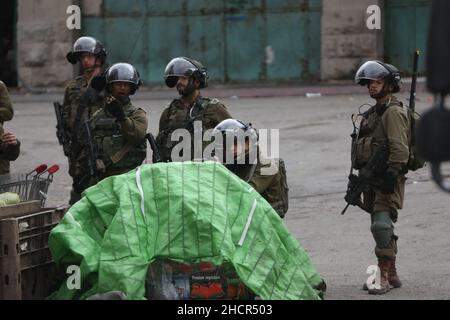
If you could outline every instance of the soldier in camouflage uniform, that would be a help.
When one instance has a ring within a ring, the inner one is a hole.
[[[81,127],[84,122],[91,117],[93,113],[97,110],[102,98],[98,91],[91,87],[91,81],[102,73],[107,54],[105,49],[101,42],[91,37],[81,37],[74,43],[72,51],[67,54],[67,59],[72,65],[80,61],[81,75],[70,81],[66,87],[64,98],[62,115],[67,126],[65,130],[70,137],[70,143],[67,154],[69,165],[69,173],[73,180],[71,194],[69,203],[72,204],[79,200],[82,191],[86,188],[86,184],[83,185],[80,181],[83,175],[76,168],[80,168],[80,153],[82,146],[80,141]]]
[[[8,90],[5,84],[0,80],[0,137],[4,132],[3,127],[3,123],[12,119],[14,114]],[[9,162],[15,159],[8,159],[5,154],[0,160],[0,174],[5,174],[9,173],[10,167]],[[4,146],[5,149],[5,143]]]
[[[102,101],[99,109],[93,115],[89,123],[95,153],[95,170],[98,177],[91,177],[89,185],[94,185],[97,181],[113,175],[123,174],[141,165],[146,156],[146,142],[145,138],[148,124],[145,111],[132,105],[129,96],[134,94],[141,83],[138,73],[134,67],[127,63],[116,63],[107,70],[105,76],[105,88],[106,96]],[[89,154],[88,145],[85,143],[82,155],[84,162],[75,168],[81,172],[87,173],[87,158]]]
[[[284,167],[284,162],[281,163],[282,168],[280,168],[280,159],[267,159],[262,156],[259,150],[258,141],[258,135],[255,129],[249,124],[245,124],[239,120],[231,119],[227,119],[218,124],[213,131],[216,158],[223,163],[227,168],[249,184],[268,201],[282,219],[287,212],[288,206],[288,188],[286,180],[282,173],[285,174]],[[229,154],[227,159],[227,150],[229,150]],[[233,138],[236,141],[230,142]]]
[[[171,88],[176,86],[181,98],[174,99],[161,115],[159,123],[159,132],[156,139],[157,145],[163,161],[172,161],[177,159],[172,159],[172,150],[179,141],[172,141],[172,133],[178,129],[184,129],[188,130],[191,137],[191,151],[182,155],[184,160],[194,160],[194,122],[198,122],[203,134],[208,129],[212,129],[220,122],[231,117],[226,108],[218,99],[213,99],[201,96],[200,89],[205,88],[207,84],[208,77],[206,68],[198,62],[184,57],[179,57],[170,61],[166,67],[165,72],[165,82],[167,86]],[[202,141],[196,143],[202,143],[202,149],[206,148],[206,143]]]
[[[215,159],[221,162],[231,171],[255,189],[273,208],[282,219],[287,214],[289,201],[288,196],[289,191],[284,162],[281,158],[277,159],[269,159],[262,157],[259,148],[259,139],[257,131],[250,124],[246,124],[238,120],[232,119],[227,119],[218,124],[213,130]],[[321,281],[315,288],[319,293],[322,298],[327,290],[327,284],[322,278]]]
[[[357,83],[368,87],[369,95],[376,100],[376,104],[363,114],[360,128],[352,149],[353,166],[357,169],[361,169],[379,146],[386,143],[390,152],[386,165],[386,170],[382,173],[375,173],[375,177],[370,184],[370,189],[363,193],[363,206],[371,212],[371,231],[376,244],[375,252],[380,270],[381,282],[379,287],[368,288],[365,283],[364,290],[369,289],[369,294],[384,294],[390,290],[390,286],[397,288],[402,285],[396,271],[397,237],[394,233],[394,224],[398,217],[398,210],[402,208],[404,199],[404,192],[411,135],[410,122],[407,108],[393,94],[400,91],[400,73],[394,66],[378,61],[367,61],[358,70],[355,77]]]

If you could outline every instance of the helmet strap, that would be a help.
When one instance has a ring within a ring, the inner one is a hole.
[[[384,101],[389,100],[386,102],[384,102],[381,104],[388,105],[392,99],[392,92],[390,88],[386,89],[386,86],[390,86],[390,84],[389,83],[385,83],[385,84],[382,89],[382,91],[374,98],[377,100],[377,104],[380,100]],[[389,97],[389,99],[385,99],[388,97]]]

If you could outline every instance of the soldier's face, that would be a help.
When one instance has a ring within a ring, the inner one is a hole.
[[[116,97],[128,97],[131,91],[131,87],[130,83],[126,82],[113,82],[112,85],[111,89],[112,91],[112,95]]]
[[[383,80],[370,80],[369,84],[368,85],[369,95],[373,98],[378,98],[383,94],[383,90],[385,85],[385,81]]]
[[[96,61],[96,57],[94,54],[88,53],[82,53],[80,57],[80,61],[83,68],[84,69],[94,68]]]
[[[179,76],[177,82],[176,87],[180,95],[185,96],[187,96],[194,92],[196,89],[195,83],[194,82],[192,78],[184,76]]]

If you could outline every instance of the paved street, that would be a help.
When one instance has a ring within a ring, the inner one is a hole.
[[[284,222],[310,255],[319,272],[326,281],[329,289],[326,299],[450,299],[450,221],[449,217],[450,195],[441,192],[429,178],[429,167],[408,175],[405,206],[400,212],[396,232],[399,236],[398,270],[404,285],[402,289],[396,289],[384,296],[374,297],[361,290],[362,285],[368,276],[365,271],[369,265],[375,264],[374,243],[370,230],[370,220],[367,214],[351,206],[343,217],[339,214],[345,205],[343,198],[350,166],[349,162],[350,134],[353,128],[349,117],[364,103],[373,103],[366,95],[325,95],[318,97],[293,96],[250,98],[235,96],[231,93],[222,100],[228,107],[231,114],[236,118],[253,123],[255,128],[280,129],[280,155],[285,159],[290,189],[290,208]],[[12,170],[16,172],[32,170],[39,163],[60,164],[61,170],[56,175],[49,191],[48,206],[67,204],[71,182],[67,173],[67,163],[55,135],[56,122],[51,102],[55,95],[14,96],[15,118],[4,127],[15,132],[22,142],[22,153],[19,159],[12,164]],[[164,107],[171,100],[167,97],[139,93],[135,104],[147,111],[150,127],[149,131],[156,135],[159,118]],[[417,108],[419,112],[432,103],[428,93],[418,93]],[[407,94],[401,94],[404,101]]]

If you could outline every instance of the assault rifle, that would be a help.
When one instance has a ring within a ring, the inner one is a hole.
[[[367,163],[363,168],[359,170],[358,176],[350,172],[349,181],[346,194],[344,199],[348,203],[344,209],[341,213],[342,216],[350,205],[359,207],[370,214],[372,209],[364,207],[364,206],[361,200],[361,194],[365,191],[368,186],[371,179],[377,174],[384,171],[389,154],[389,149],[387,144],[382,144],[371,157]]]
[[[68,133],[67,131],[66,133],[66,125],[65,120],[62,115],[62,111],[63,107],[59,102],[53,102],[57,122],[56,129],[57,129],[56,133],[59,144],[63,146],[63,151],[65,156],[68,156],[70,151],[70,137]]]
[[[411,86],[409,106],[410,129],[411,139],[409,147],[409,151],[410,153],[406,169],[414,171],[421,168],[425,165],[425,161],[421,154],[419,154],[417,145],[416,144],[416,119],[415,104],[416,88],[416,84],[418,71],[418,67],[419,49],[414,52],[413,68],[413,72]]]
[[[416,85],[418,73],[418,66],[419,50],[415,50],[413,58],[413,70],[411,86],[409,102],[409,107],[414,114],[415,111],[415,105],[416,89]],[[414,127],[412,123],[412,128]]]

